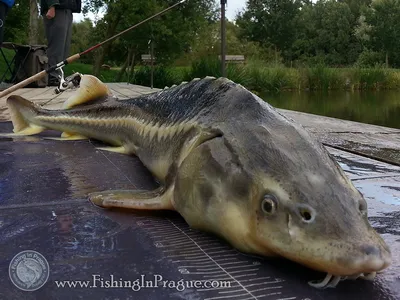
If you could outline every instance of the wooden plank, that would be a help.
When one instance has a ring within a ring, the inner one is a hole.
[[[10,120],[10,115],[6,103],[7,98],[12,95],[18,95],[28,99],[31,97],[29,96],[33,94],[35,95],[43,93],[46,91],[46,88],[24,88],[15,91],[8,95],[4,97],[0,98],[0,121],[6,121]]]
[[[54,89],[49,89],[46,93],[32,98],[30,100],[38,104],[45,105],[46,107],[47,103],[64,103],[69,97],[73,95],[76,90],[67,90],[61,93],[57,94],[54,91]]]
[[[46,92],[39,95],[31,96],[29,99],[32,101],[40,99],[42,100],[45,99],[50,99],[61,96],[61,94],[56,94],[52,88],[49,88]]]
[[[61,108],[62,104],[67,100],[64,98],[60,98],[54,97],[56,98],[48,99],[41,99],[35,100],[35,103],[42,105],[44,108],[49,109],[53,106],[57,106],[57,110],[59,108]]]
[[[225,57],[225,61],[232,62],[244,62],[245,60],[245,59],[244,55],[226,55]],[[219,59],[221,59],[221,57],[219,54]]]
[[[24,88],[15,91],[8,95],[1,98],[0,97],[0,102],[3,101],[5,101],[9,96],[14,95],[18,95],[22,96],[26,98],[29,98],[32,94],[37,95],[46,92],[47,88]]]
[[[143,94],[139,92],[134,89],[127,88],[125,84],[125,87],[123,84],[122,86],[118,84],[113,84],[112,87],[112,89],[124,95],[129,98],[133,98],[141,95]]]
[[[65,102],[63,101],[54,101],[49,102],[46,104],[42,106],[45,108],[51,110],[61,109],[62,105]]]
[[[119,99],[127,99],[130,97],[126,95],[121,93],[117,90],[113,88],[109,87],[110,90],[112,94],[118,98]]]
[[[386,127],[370,124],[363,123],[352,121],[317,115],[313,115],[308,113],[293,111],[292,110],[278,109],[283,113],[296,121],[312,131],[320,132],[333,133],[360,133],[358,134],[367,133],[400,133],[400,129]]]
[[[151,89],[151,87],[144,86],[127,83],[119,82],[120,83],[115,83],[117,86],[131,90],[136,92],[139,91],[148,91],[155,92],[153,91],[158,91],[161,89],[155,88]]]
[[[24,97],[28,99],[29,100],[30,100],[35,97],[45,94],[49,91],[49,88],[39,88],[41,89],[36,89],[32,91],[31,91],[28,93],[24,94]]]
[[[347,151],[385,162],[400,166],[400,129],[391,128],[339,119],[286,110],[281,110],[281,112],[301,124],[309,131],[316,136],[318,140],[328,146]]]
[[[66,99],[73,95],[76,92],[77,88],[72,88],[74,89],[68,89],[64,91],[57,95],[59,96],[56,97]]]
[[[11,95],[19,95],[29,100],[31,100],[31,96],[34,95],[39,95],[44,93],[45,91],[46,93],[46,88],[25,88],[16,91],[0,99],[0,110],[2,107],[6,107],[6,102],[7,98]],[[2,116],[4,114],[3,112]]]
[[[162,90],[157,88],[150,89],[152,88],[148,87],[132,84],[128,84],[127,83],[126,88],[134,90],[136,92],[143,94],[147,94],[155,92]]]
[[[110,84],[107,84],[109,88],[117,97],[122,96],[126,98],[129,98],[129,94],[130,92],[127,93],[126,90],[124,93],[122,90],[117,84],[113,83],[108,83]]]
[[[121,92],[122,93],[130,97],[134,97],[143,95],[144,93],[135,89],[132,89],[128,87],[122,87],[118,85],[113,86],[114,89]]]
[[[143,54],[141,55],[141,59],[143,62],[147,62],[147,63],[151,62],[151,55],[149,54]],[[153,56],[153,61],[155,64],[156,60],[156,57]]]

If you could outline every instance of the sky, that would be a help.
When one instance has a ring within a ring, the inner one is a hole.
[[[237,13],[237,12],[242,10],[245,6],[245,0],[227,0],[227,2],[226,15],[229,20],[233,20]]]
[[[238,11],[242,10],[245,6],[245,0],[227,0],[226,12],[226,16],[229,20],[233,20],[236,15]],[[84,15],[82,14],[74,14],[74,22],[78,22],[84,19]],[[94,21],[96,17],[93,14],[89,14],[88,17]],[[219,0],[218,3],[220,2]]]

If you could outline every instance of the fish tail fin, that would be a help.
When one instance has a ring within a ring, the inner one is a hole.
[[[38,115],[38,109],[36,105],[30,101],[20,96],[16,95],[13,95],[7,98],[7,105],[10,111],[11,117],[12,122],[14,127],[13,132],[18,135],[31,135],[39,133],[45,130],[45,128],[32,123],[33,118]]]

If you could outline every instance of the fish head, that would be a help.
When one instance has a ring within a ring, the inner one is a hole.
[[[277,113],[264,118],[248,132],[236,134],[233,148],[240,158],[243,169],[250,181],[251,187],[247,196],[249,216],[249,236],[255,253],[268,255],[273,254],[285,257],[314,269],[337,276],[346,276],[378,272],[389,266],[391,262],[391,251],[382,238],[372,227],[368,221],[367,203],[362,194],[358,191],[339,165],[326,149],[301,126]]]

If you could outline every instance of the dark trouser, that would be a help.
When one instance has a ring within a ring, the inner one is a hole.
[[[67,9],[56,9],[55,18],[48,20],[43,14],[46,35],[48,43],[47,53],[49,66],[52,66],[66,59],[69,55],[70,41],[71,43],[72,24],[73,16],[71,10]],[[49,74],[49,81],[55,80],[56,78],[60,79],[61,74],[59,70],[57,70]]]
[[[0,2],[0,45],[1,45],[3,41],[4,31],[5,19],[8,12],[9,8],[4,2]]]

